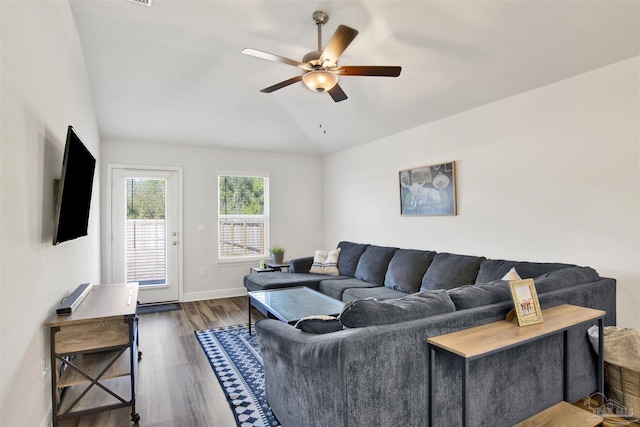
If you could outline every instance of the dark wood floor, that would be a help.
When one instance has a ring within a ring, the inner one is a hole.
[[[140,349],[143,353],[138,369],[136,410],[141,418],[139,426],[235,427],[235,420],[223,392],[203,351],[194,334],[195,330],[248,323],[247,302],[245,297],[232,298],[182,303],[183,310],[140,315]],[[61,427],[93,427],[97,426],[114,427],[129,427],[138,425],[131,422],[130,407],[91,415],[60,423]],[[252,320],[263,316],[254,310]]]
[[[229,405],[211,367],[194,334],[196,330],[248,323],[247,302],[245,297],[232,298],[182,303],[183,310],[140,315],[140,346],[143,356],[138,365],[137,396],[136,410],[141,418],[139,424],[131,424],[130,407],[91,415],[60,423],[60,427],[95,427],[178,426],[201,427],[235,427],[235,422]],[[256,311],[252,310],[252,320],[263,316]],[[605,427],[614,427],[605,422]]]

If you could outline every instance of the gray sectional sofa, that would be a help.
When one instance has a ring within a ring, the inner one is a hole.
[[[309,426],[427,426],[429,417],[429,360],[426,338],[500,320],[513,308],[508,281],[502,279],[513,267],[522,278],[533,278],[542,309],[567,303],[606,311],[605,325],[616,325],[616,279],[600,277],[592,268],[560,263],[538,263],[489,259],[485,257],[386,247],[340,241],[339,276],[308,273],[314,257],[292,260],[290,273],[262,273],[245,276],[244,285],[249,291],[297,286],[307,286],[347,303],[335,332],[320,334],[307,332],[276,320],[264,319],[255,324],[264,363],[267,401],[284,427]],[[511,426],[563,400],[562,367],[562,335],[556,335],[520,347],[507,350],[472,362],[469,387],[471,396],[470,417],[473,426]],[[434,409],[437,426],[461,426],[461,361],[445,354],[439,354],[435,369],[437,388]],[[576,401],[595,391],[596,357],[588,341],[585,324],[569,331],[569,400]]]

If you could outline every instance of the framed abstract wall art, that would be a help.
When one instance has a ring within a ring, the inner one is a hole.
[[[406,216],[456,215],[456,191],[455,162],[453,162],[420,167],[399,172],[400,198],[401,215]]]

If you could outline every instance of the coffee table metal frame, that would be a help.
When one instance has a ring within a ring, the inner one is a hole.
[[[330,297],[312,289],[307,287],[292,287],[290,288],[275,289],[260,291],[252,291],[247,293],[248,307],[248,326],[249,334],[251,334],[251,308],[254,307],[260,311],[265,311],[272,317],[289,324],[294,323],[305,317],[315,315],[335,315],[339,314],[344,306],[343,302]]]

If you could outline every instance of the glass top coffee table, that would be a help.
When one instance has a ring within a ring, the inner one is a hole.
[[[275,318],[286,323],[294,323],[305,317],[315,315],[336,315],[340,313],[344,307],[344,303],[307,287],[295,287],[289,288],[260,291],[253,291],[247,293],[249,307],[249,334],[251,334],[251,306],[262,312],[266,311],[269,317]]]

